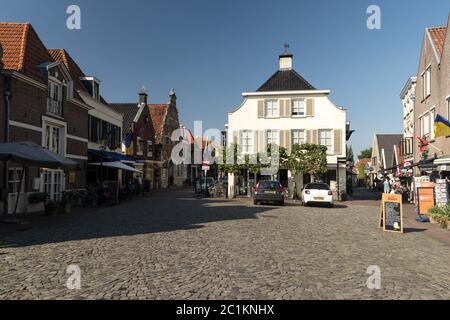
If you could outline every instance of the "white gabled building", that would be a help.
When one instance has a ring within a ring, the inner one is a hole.
[[[267,150],[267,144],[274,143],[285,148],[290,152],[292,145],[306,143],[322,144],[328,147],[328,171],[323,178],[336,192],[338,188],[341,194],[346,192],[346,163],[339,164],[339,172],[337,172],[338,160],[346,157],[346,143],[349,127],[346,118],[346,110],[335,105],[329,98],[330,90],[319,90],[315,88],[293,69],[293,55],[286,52],[279,56],[279,70],[272,75],[256,92],[243,92],[244,101],[238,108],[228,114],[227,134],[228,146],[236,142],[244,153],[253,154]],[[278,178],[283,185],[289,187],[291,196],[295,180],[298,190],[312,178],[307,175],[299,175],[293,176],[285,170],[280,170]],[[238,192],[246,177],[235,177],[229,174],[229,195],[235,194],[234,187]],[[340,182],[339,187],[335,184],[339,177]]]

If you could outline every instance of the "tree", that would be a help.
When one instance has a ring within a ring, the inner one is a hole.
[[[300,145],[296,144],[292,147],[292,151],[285,164],[288,170],[295,174],[302,173],[313,175],[315,175],[327,172],[327,148],[328,147],[314,144],[304,144]]]
[[[369,158],[369,160],[372,156],[372,148],[367,148],[369,149],[362,150],[359,156],[358,157],[359,160]]]
[[[357,176],[358,180],[365,180],[366,178],[366,173],[365,171],[366,167],[365,163],[360,163],[358,167],[358,174]]]

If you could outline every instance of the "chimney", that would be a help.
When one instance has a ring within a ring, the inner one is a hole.
[[[288,51],[289,47],[289,46],[287,43],[283,46],[285,47],[285,51],[281,54],[279,56],[279,70],[292,70],[293,66],[293,55]]]
[[[147,105],[147,100],[148,96],[146,87],[144,86],[142,86],[139,93],[139,104],[143,104]]]
[[[169,92],[169,104],[170,104],[174,106],[176,106],[176,102],[177,98],[175,92],[173,88],[171,88]]]

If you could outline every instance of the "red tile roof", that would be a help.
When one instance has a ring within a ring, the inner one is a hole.
[[[439,55],[441,56],[443,52],[444,43],[446,35],[447,29],[447,27],[431,27],[433,28],[428,28],[434,44]]]
[[[74,95],[78,100],[83,101],[79,96],[77,92],[83,91],[87,92],[86,88],[81,81],[80,78],[86,76],[81,69],[68,53],[65,49],[48,49],[48,52],[52,58],[56,62],[63,62],[68,70],[71,77],[73,81],[74,89]]]
[[[148,106],[151,118],[155,132],[155,139],[157,144],[163,143],[162,142],[162,138],[165,120],[168,112],[169,105],[167,104],[149,104],[146,106]]]
[[[10,23],[0,22],[0,43],[2,54],[0,58],[0,64],[3,64],[3,68],[7,70],[16,71],[20,72],[33,79],[38,81],[43,82],[42,74],[39,70],[38,66],[45,62],[51,62],[52,59],[48,53],[46,48],[33,28],[30,23]]]

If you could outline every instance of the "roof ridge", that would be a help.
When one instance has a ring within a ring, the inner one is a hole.
[[[19,57],[19,61],[18,70],[23,71],[24,69],[25,58],[25,54],[28,37],[29,32],[30,28],[30,24],[28,23],[22,24],[23,26],[21,44]]]

